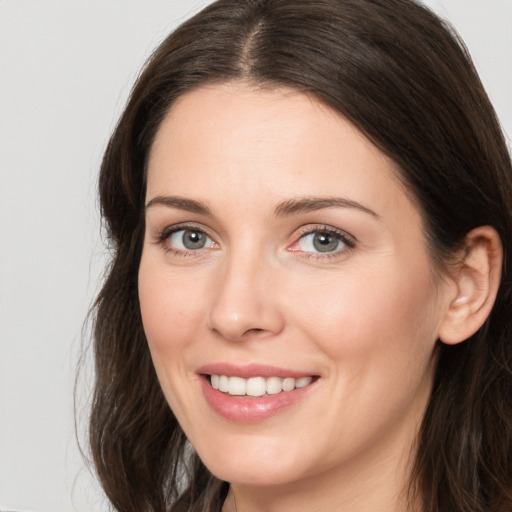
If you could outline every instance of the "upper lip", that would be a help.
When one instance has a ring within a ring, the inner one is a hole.
[[[270,365],[256,364],[237,364],[220,362],[222,363],[214,363],[203,365],[196,370],[196,373],[204,375],[221,375],[239,377],[247,379],[253,377],[275,377],[288,378],[286,377],[297,378],[315,376],[312,372],[294,370]]]

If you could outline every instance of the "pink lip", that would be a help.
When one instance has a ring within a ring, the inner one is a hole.
[[[231,421],[242,423],[253,423],[266,420],[299,401],[316,386],[318,379],[306,387],[271,395],[266,395],[259,397],[233,396],[215,389],[210,384],[209,375],[219,375],[236,376],[244,378],[277,376],[283,378],[290,377],[297,378],[309,376],[313,374],[279,368],[260,365],[254,365],[240,366],[222,363],[203,366],[197,370],[204,397],[211,408],[219,415]]]
[[[313,375],[313,373],[303,372],[272,366],[258,364],[238,365],[227,363],[215,363],[202,366],[196,370],[196,373],[204,375],[218,375],[235,376],[244,378],[259,377],[270,377],[274,376],[282,378],[299,378]]]

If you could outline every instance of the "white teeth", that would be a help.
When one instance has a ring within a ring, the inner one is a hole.
[[[223,375],[219,377],[219,387],[218,389],[223,392],[229,392],[229,378],[226,376]]]
[[[246,390],[246,394],[250,396],[263,396],[266,392],[266,380],[262,377],[254,377],[247,380]],[[213,379],[213,374],[212,377]]]
[[[245,395],[246,393],[246,379],[241,378],[232,376],[233,377],[229,377],[229,389],[228,391],[230,395]]]
[[[298,388],[306,387],[308,385],[312,382],[312,377],[303,377],[296,380],[295,387]]]
[[[254,397],[258,397],[267,394],[271,395],[296,389],[306,387],[313,381],[313,377],[292,378],[268,377],[270,378],[258,377],[254,377],[247,379],[233,376],[229,377],[224,375],[211,375],[210,380],[212,387],[226,393],[231,395],[242,396],[246,395]]]
[[[294,389],[296,385],[296,379],[292,378],[284,378],[282,384],[282,390],[285,391],[290,391]]]
[[[282,390],[282,379],[278,377],[269,377],[271,378],[267,378],[266,385],[266,390],[267,394],[276,394],[281,392]]]

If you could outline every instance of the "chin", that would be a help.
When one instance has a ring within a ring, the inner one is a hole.
[[[281,485],[300,478],[301,468],[298,457],[293,455],[290,449],[273,445],[262,446],[262,444],[249,439],[250,445],[243,447],[238,443],[226,443],[225,448],[219,443],[217,445],[218,449],[214,451],[207,447],[206,453],[201,453],[200,447],[198,453],[202,461],[213,475],[222,480],[241,485],[266,486]]]
[[[288,484],[300,478],[285,467],[276,467],[276,464],[271,465],[264,467],[256,462],[255,466],[251,461],[236,466],[231,463],[227,464],[215,464],[211,467],[206,466],[214,476],[220,479],[237,485],[244,486],[266,487],[283,485]]]

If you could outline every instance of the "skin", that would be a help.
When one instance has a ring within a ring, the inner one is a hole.
[[[148,165],[146,220],[146,232],[139,274],[139,295],[144,326],[156,371],[167,401],[203,462],[218,477],[232,483],[224,510],[234,510],[234,496],[239,511],[386,511],[415,510],[401,498],[408,481],[413,443],[431,391],[437,339],[458,290],[454,280],[437,278],[426,247],[421,216],[397,179],[395,165],[348,121],[312,98],[286,89],[262,90],[241,82],[199,88],[183,96],[174,104],[157,133]],[[320,377],[302,399],[264,421],[248,424],[228,420],[213,411],[204,398],[197,369],[212,362],[271,364]],[[276,214],[277,204],[305,198],[343,198],[362,207],[338,206]],[[309,233],[327,227],[348,234],[354,248],[341,242],[331,253],[315,253]],[[204,248],[178,252],[181,233],[165,237],[170,229],[182,229],[182,222],[208,234]],[[176,205],[155,203],[155,197],[178,196],[207,205],[209,213],[186,210]]]

